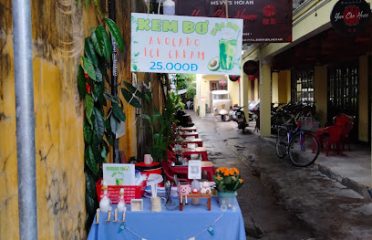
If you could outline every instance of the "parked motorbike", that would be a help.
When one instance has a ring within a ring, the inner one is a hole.
[[[229,120],[229,111],[225,110],[226,109],[222,109],[218,110],[216,107],[214,110],[214,115],[219,116],[220,116],[222,122],[225,122]]]
[[[248,126],[243,109],[243,107],[238,107],[235,113],[236,117],[236,121],[238,125],[238,129],[241,129],[243,133],[245,132],[245,128]]]
[[[236,103],[234,106],[230,107],[230,109],[228,115],[229,115],[229,119],[230,121],[234,121],[236,122],[237,120],[236,111],[240,109],[240,108]]]

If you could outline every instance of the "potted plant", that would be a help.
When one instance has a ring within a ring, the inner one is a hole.
[[[236,168],[231,168],[221,167],[216,170],[215,176],[214,174],[213,178],[216,184],[216,189],[218,193],[219,201],[222,210],[227,210],[225,209],[230,208],[234,209],[236,200],[235,199],[237,194],[236,191],[244,184],[244,180],[241,178],[239,170]]]

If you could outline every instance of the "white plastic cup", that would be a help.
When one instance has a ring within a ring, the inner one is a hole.
[[[151,155],[152,154],[145,154],[144,157],[144,163],[148,165],[153,163],[153,159]]]

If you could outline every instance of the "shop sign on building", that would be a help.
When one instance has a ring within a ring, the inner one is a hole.
[[[244,20],[243,43],[262,42],[292,42],[292,0],[176,0],[176,15],[197,16],[202,16],[227,18],[239,18]]]
[[[370,5],[364,0],[339,0],[335,5],[331,13],[330,20],[333,27],[339,32],[343,33],[352,34],[361,31],[366,24],[368,24],[371,14]]]
[[[136,72],[182,73],[203,74],[219,74],[240,75],[241,56],[242,46],[242,29],[243,21],[238,19],[191,17],[148,14],[132,13],[131,18],[131,71]]]

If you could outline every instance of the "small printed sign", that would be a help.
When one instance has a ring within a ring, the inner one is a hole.
[[[120,164],[104,163],[103,166],[103,180],[106,185],[135,185],[135,165],[133,164]]]
[[[195,17],[176,16],[132,13],[131,18],[131,72],[138,72],[180,73],[203,74],[240,75],[241,69],[242,31],[243,21],[239,19]]]
[[[199,160],[189,160],[188,163],[188,178],[191,179],[201,179],[201,161]]]

